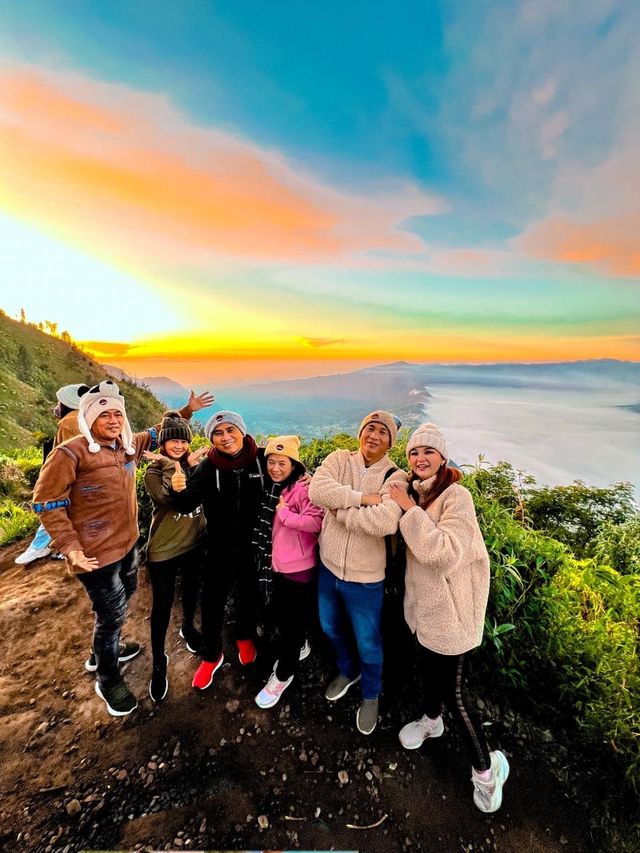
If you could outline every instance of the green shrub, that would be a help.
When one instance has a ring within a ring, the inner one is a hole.
[[[592,545],[592,553],[598,561],[610,565],[622,574],[635,574],[640,575],[640,513],[619,525],[608,521],[603,524]]]
[[[34,532],[38,528],[39,522],[37,516],[28,508],[16,503],[10,499],[0,500],[0,546],[8,545]]]
[[[606,487],[589,487],[579,480],[570,485],[529,489],[525,495],[526,514],[531,525],[569,546],[577,557],[590,556],[593,544],[605,524],[621,524],[632,518],[636,513],[633,502],[633,486],[629,483],[619,483]]]
[[[640,673],[638,651],[638,626],[640,618],[640,577],[633,575],[624,576],[607,566],[597,565],[592,561],[577,561],[570,558],[541,591],[542,610],[543,650],[553,664],[549,669],[545,687],[558,696],[560,708],[573,717],[587,739],[594,743],[607,743],[624,763],[629,780],[640,789]]]

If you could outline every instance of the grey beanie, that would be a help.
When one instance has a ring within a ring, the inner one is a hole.
[[[219,412],[214,413],[205,425],[205,435],[211,442],[211,436],[215,428],[220,424],[227,423],[234,425],[239,429],[243,436],[247,436],[247,428],[241,415],[237,413],[228,410],[224,410]]]

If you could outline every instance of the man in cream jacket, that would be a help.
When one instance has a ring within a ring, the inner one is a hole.
[[[359,434],[360,447],[358,451],[336,450],[327,457],[313,476],[309,489],[310,501],[327,510],[320,535],[319,610],[321,625],[333,645],[339,674],[328,685],[325,695],[330,702],[340,699],[354,683],[361,681],[362,701],[356,716],[357,729],[364,734],[370,734],[377,724],[383,660],[382,638],[380,630],[386,560],[385,536],[396,532],[401,514],[399,507],[389,496],[389,486],[394,481],[406,487],[406,475],[389,459],[388,452],[396,440],[397,424],[390,412],[379,410],[368,414],[361,423]]]

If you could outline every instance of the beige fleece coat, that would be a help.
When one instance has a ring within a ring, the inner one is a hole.
[[[472,498],[468,490],[459,484],[452,484],[425,510],[418,506],[407,511],[400,521],[400,530],[407,547],[407,563],[404,605],[405,619],[421,645],[435,652],[446,655],[459,655],[481,644],[490,580],[488,553],[478,524]]]
[[[369,583],[384,580],[386,563],[385,536],[397,532],[401,509],[389,496],[389,484],[395,481],[407,486],[406,474],[398,468],[385,481],[384,476],[387,471],[396,467],[386,454],[382,459],[367,468],[361,451],[336,450],[328,456],[314,474],[309,487],[309,498],[315,504],[327,510],[319,538],[320,557],[323,564],[341,580]],[[380,504],[368,507],[359,505],[363,494],[380,494],[383,500]]]

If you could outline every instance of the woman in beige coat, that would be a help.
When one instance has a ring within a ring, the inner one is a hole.
[[[406,621],[417,640],[423,686],[423,717],[404,725],[399,734],[400,741],[406,749],[418,749],[426,739],[441,736],[444,730],[441,711],[443,703],[453,716],[466,742],[471,760],[475,805],[484,812],[494,812],[501,806],[503,785],[510,771],[507,759],[499,750],[490,753],[481,727],[464,704],[463,687],[467,652],[481,644],[489,586],[489,560],[470,493],[460,483],[461,471],[447,467],[448,453],[445,438],[436,426],[428,423],[421,426],[412,434],[407,444],[407,456],[411,469],[409,493],[391,483],[390,494],[404,512],[399,526],[407,548],[404,609]]]

